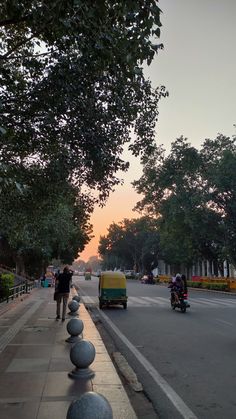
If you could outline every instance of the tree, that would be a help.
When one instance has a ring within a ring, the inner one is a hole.
[[[206,140],[203,146],[203,153],[206,160],[205,170],[207,174],[209,193],[210,198],[209,203],[210,208],[221,215],[221,225],[222,249],[222,259],[225,259],[232,263],[236,266],[236,259],[235,255],[236,247],[236,182],[235,166],[236,162],[236,137],[230,138],[219,134],[215,140]]]
[[[74,260],[72,267],[73,270],[77,270],[79,272],[84,272],[85,270],[86,263],[85,261],[81,259],[76,259],[78,260]]]
[[[109,264],[109,267],[113,269],[120,267],[127,269],[134,269],[138,272],[149,271],[157,264],[159,249],[159,236],[156,221],[148,217],[142,217],[138,219],[124,219],[121,223],[117,224],[114,223],[109,226],[107,236],[100,237],[99,249],[98,250],[103,259],[103,263]]]
[[[32,160],[45,167],[53,159],[60,161],[60,165],[70,169],[70,173],[78,187],[85,185],[100,192],[99,199],[104,200],[109,192],[119,180],[116,175],[119,170],[126,170],[129,164],[121,159],[124,144],[130,141],[130,128],[134,128],[137,138],[129,147],[135,155],[150,154],[155,147],[154,140],[154,129],[157,116],[157,104],[160,97],[165,94],[164,89],[153,90],[149,81],[144,79],[142,64],[145,60],[150,64],[155,54],[163,45],[154,43],[160,32],[160,10],[155,0],[110,2],[102,0],[95,2],[90,0],[82,1],[56,0],[49,3],[24,0],[20,2],[4,1],[1,8],[0,19],[0,34],[2,41],[0,48],[2,66],[1,81],[2,126],[7,132],[0,136],[0,163],[12,163],[31,164]]]
[[[81,252],[91,236],[91,227],[88,220],[90,214],[89,201],[88,197],[83,195],[77,197],[76,189],[65,179],[57,179],[56,183],[52,184],[52,180],[50,174],[47,170],[43,171],[37,167],[31,168],[31,179],[29,182],[29,170],[26,171],[26,176],[28,183],[21,191],[13,187],[5,190],[5,199],[0,202],[0,229],[2,236],[10,249],[13,257],[18,266],[18,270],[24,273],[25,269],[34,269],[41,272],[42,266],[46,267],[51,258],[61,259],[62,263],[71,263],[77,255],[79,250]],[[20,174],[21,183],[24,184],[24,171],[22,170]]]
[[[0,83],[0,104],[1,108],[0,141],[0,186],[9,188],[10,194],[4,208],[3,189],[0,193],[3,211],[11,225],[3,226],[4,236],[18,255],[22,255],[21,248],[33,249],[31,260],[38,258],[38,254],[57,257],[59,252],[63,260],[71,261],[74,255],[80,251],[89,238],[87,221],[95,202],[104,203],[109,193],[119,181],[118,172],[127,170],[129,164],[121,158],[125,143],[130,143],[129,148],[135,156],[140,156],[142,160],[155,150],[154,131],[158,114],[157,105],[160,98],[166,94],[164,87],[153,89],[149,80],[144,79],[143,62],[150,64],[154,56],[163,46],[155,42],[160,34],[160,10],[155,0],[127,1],[84,0],[20,1],[5,0],[0,3],[0,58],[1,62]],[[78,205],[72,205],[70,198],[68,203],[63,199],[60,206],[45,213],[52,196],[51,189],[55,187],[62,199],[64,194],[64,187],[57,189],[55,185],[65,179],[79,200],[79,221],[73,214]],[[40,191],[35,180],[35,171],[42,174],[47,173],[47,188]],[[58,249],[57,238],[61,223],[67,245],[65,249]],[[45,243],[40,232],[54,230],[54,242]],[[29,208],[41,202],[34,220]],[[29,203],[26,198],[33,189],[36,200]],[[64,221],[71,227],[69,240]],[[131,142],[131,131],[136,133],[135,141]],[[14,212],[14,199],[19,206]],[[41,227],[35,226],[39,218]],[[76,224],[75,229],[72,218]]]
[[[91,272],[96,272],[101,270],[101,260],[96,256],[91,256],[88,260],[86,264],[85,270],[87,268],[89,268],[93,271]]]
[[[160,242],[162,257],[169,263],[192,265],[198,258],[203,258],[217,262],[220,266],[226,255],[229,260],[234,263],[234,251],[235,247],[234,240],[236,230],[234,224],[236,204],[236,186],[234,168],[236,155],[235,138],[231,139],[219,134],[216,139],[212,140],[207,139],[199,151],[192,147],[183,136],[173,143],[169,156],[165,157],[164,151],[160,148],[156,153],[153,158],[145,163],[142,178],[133,184],[138,192],[144,194],[144,198],[136,205],[139,210],[144,209],[149,213],[159,217],[160,233]]]

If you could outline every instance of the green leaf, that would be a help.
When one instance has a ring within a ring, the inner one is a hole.
[[[5,136],[6,132],[5,128],[4,128],[0,126],[0,131],[3,136],[4,134]]]

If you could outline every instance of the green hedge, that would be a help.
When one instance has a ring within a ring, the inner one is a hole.
[[[228,285],[223,283],[219,284],[215,283],[209,283],[207,287],[209,289],[223,291],[228,291]]]
[[[201,282],[193,281],[187,281],[188,286],[191,287],[198,288],[202,288],[202,284]]]
[[[212,283],[193,281],[187,281],[187,283],[189,287],[206,289],[222,291],[228,291],[228,285],[223,283]]]
[[[0,276],[0,297],[1,299],[9,296],[9,292],[10,288],[14,286],[14,274],[9,273],[2,273]]]

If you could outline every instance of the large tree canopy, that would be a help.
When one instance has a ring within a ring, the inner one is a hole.
[[[235,252],[236,248],[236,178],[235,174],[236,152],[235,138],[231,139],[219,134],[215,140],[205,140],[200,150],[191,146],[186,139],[182,137],[173,142],[170,154],[166,157],[164,150],[160,149],[145,163],[143,175],[139,181],[134,182],[135,189],[144,195],[143,199],[136,205],[138,209],[144,209],[149,213],[159,217],[160,233],[160,244],[162,253],[165,260],[170,263],[183,263],[190,265],[199,258],[203,258],[221,263],[226,258],[231,262],[236,264]]]
[[[153,89],[149,80],[144,79],[143,62],[150,64],[154,56],[163,45],[156,42],[160,34],[160,10],[155,0],[108,1],[104,0],[55,0],[49,1],[5,0],[0,2],[0,104],[1,110],[0,133],[0,189],[3,194],[6,189],[10,191],[9,196],[1,202],[2,214],[7,214],[6,222],[0,222],[0,230],[19,255],[30,249],[58,257],[58,251],[68,261],[76,251],[82,250],[90,235],[88,220],[95,201],[104,203],[109,193],[119,181],[117,172],[127,170],[128,164],[122,157],[124,145],[130,143],[129,147],[133,154],[144,159],[155,150],[154,129],[158,113],[157,106],[159,98],[165,94],[165,88]],[[58,249],[57,239],[60,228],[68,249]],[[55,205],[45,212],[52,197],[52,190],[56,190],[59,198],[54,200]],[[49,229],[55,239],[45,247],[44,238]],[[70,184],[73,198],[66,192]],[[29,211],[35,205],[35,216]],[[79,210],[80,217],[74,217]],[[13,201],[17,209],[13,211]]]
[[[0,137],[1,155],[1,162],[34,161],[44,165],[53,158],[60,159],[61,164],[70,168],[73,179],[79,186],[84,185],[99,190],[101,199],[105,198],[110,189],[118,182],[116,175],[119,169],[125,170],[129,164],[121,159],[124,144],[130,141],[130,128],[134,129],[137,137],[130,148],[134,154],[142,156],[151,152],[154,146],[154,128],[157,115],[157,103],[160,96],[164,93],[164,89],[153,90],[149,81],[144,79],[142,65],[144,61],[151,62],[155,54],[162,45],[154,43],[160,32],[160,10],[155,0],[109,2],[104,0],[96,1],[60,0],[48,2],[44,1],[2,1],[0,15],[0,36],[2,129],[7,132]]]

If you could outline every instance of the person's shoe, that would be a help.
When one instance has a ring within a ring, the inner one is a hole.
[[[65,318],[62,318],[62,322],[66,321],[65,320]]]
[[[59,320],[60,318],[60,316],[58,314],[56,317],[56,320]]]

